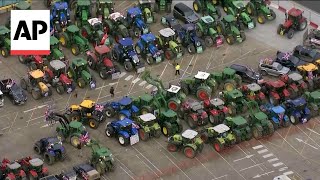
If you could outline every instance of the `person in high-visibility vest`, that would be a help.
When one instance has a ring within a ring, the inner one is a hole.
[[[180,65],[177,63],[175,67],[176,73],[175,71],[175,75],[180,75]]]

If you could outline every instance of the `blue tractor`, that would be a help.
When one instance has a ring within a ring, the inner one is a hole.
[[[291,122],[291,123],[295,125],[299,123],[304,123],[309,122],[307,121],[311,119],[311,112],[309,108],[307,106],[307,102],[305,98],[301,97],[300,97],[293,100],[290,99],[288,100],[283,103],[284,107],[285,108]]]
[[[53,24],[55,28],[58,32],[61,32],[65,30],[68,25],[70,25],[71,22],[70,17],[70,11],[68,7],[68,3],[66,2],[59,1],[54,3],[51,9],[51,14],[53,18]]]
[[[125,96],[117,102],[108,102],[104,104],[105,112],[105,113],[108,118],[111,118],[117,115],[118,115],[119,119],[121,120],[127,118],[132,118],[132,116],[137,116],[140,110],[139,109],[137,106],[133,105],[133,103],[132,99],[126,96]]]
[[[130,38],[123,38],[119,40],[119,43],[115,44],[112,50],[112,58],[114,61],[118,61],[119,63],[123,64],[126,71],[130,72],[134,69],[135,69],[137,73],[141,73],[145,71],[145,66],[143,62],[141,62],[138,56],[133,47],[133,40]]]
[[[175,26],[174,29],[178,35],[178,40],[181,42],[182,46],[186,47],[188,52],[191,54],[200,53],[201,53],[205,50],[206,46],[203,40],[196,35],[195,25],[191,23],[188,24],[180,25]]]
[[[131,145],[135,144],[139,142],[139,138],[138,131],[139,126],[137,125],[131,120],[127,118],[126,118],[122,120],[115,120],[111,122],[107,123],[106,127],[105,132],[108,137],[117,137],[120,144],[120,145],[124,146]]]
[[[135,50],[137,54],[142,56],[146,61],[149,65],[162,62],[164,59],[164,52],[156,47],[156,38],[154,34],[150,33],[147,34],[143,34],[138,41],[135,46]]]
[[[273,124],[275,130],[281,127],[286,127],[290,126],[290,123],[288,115],[286,115],[286,110],[281,106],[274,106],[271,104],[265,104],[260,107],[261,111],[262,111],[266,114]]]
[[[46,138],[43,138],[38,141],[35,143],[33,148],[37,154],[42,155],[43,155],[45,162],[51,165],[55,162],[59,160],[61,161],[65,160],[66,156],[66,152],[61,140],[57,137],[50,137]]]
[[[127,19],[129,31],[131,37],[140,37],[142,33],[143,34],[146,34],[150,32],[150,29],[148,25],[144,22],[141,9],[138,7],[132,7],[127,10]]]

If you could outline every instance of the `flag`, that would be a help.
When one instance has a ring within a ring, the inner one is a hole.
[[[80,137],[80,142],[85,144],[89,142],[90,140],[89,133],[87,132],[83,135],[82,133]]]
[[[95,106],[95,110],[98,111],[102,112],[104,108],[104,106],[99,104],[96,104]]]
[[[286,60],[289,60],[290,56],[291,58],[292,52],[288,52],[284,54],[282,58]]]
[[[308,71],[308,79],[312,80],[313,79],[313,75],[311,71]]]
[[[138,128],[140,128],[136,123],[132,123],[132,128],[140,129]]]

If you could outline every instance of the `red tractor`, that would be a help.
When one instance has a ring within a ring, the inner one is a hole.
[[[44,163],[41,159],[37,158],[26,157],[26,158],[21,159],[17,161],[22,167],[27,174],[30,180],[33,179],[39,179],[41,178],[49,175],[47,167],[43,167],[43,163]]]
[[[31,71],[34,70],[38,69],[43,70],[44,66],[46,66],[48,64],[46,59],[45,61],[41,56],[37,55],[21,55],[23,56],[18,56],[18,58],[20,62],[20,63],[25,64],[28,66]]]
[[[289,91],[291,95],[290,98],[293,99],[297,98],[299,96],[303,95],[304,92],[308,91],[308,84],[304,81],[303,77],[298,73],[294,72],[292,73],[280,76],[280,80],[281,80],[287,84],[288,91]]]
[[[209,122],[214,125],[217,125],[223,123],[224,119],[229,115],[229,110],[225,105],[224,101],[219,98],[215,98],[210,100],[208,99],[203,101],[203,105],[204,109],[208,115],[209,117]]]
[[[98,71],[100,77],[103,79],[111,78],[113,81],[113,79],[117,79],[119,78],[121,73],[120,69],[116,64],[115,66],[113,62],[111,59],[111,52],[109,47],[105,45],[100,45],[95,47],[95,51],[94,52],[90,51],[87,52],[87,60],[90,68],[94,70]]]
[[[284,23],[279,25],[277,30],[277,34],[282,35],[282,36],[286,34],[287,34],[287,38],[290,39],[293,37],[295,32],[298,31],[303,31],[307,26],[308,25],[307,20],[304,16],[302,16],[303,11],[299,10],[301,9],[292,8],[287,12],[289,13],[285,13],[285,21]]]
[[[262,90],[261,86],[256,83],[252,83],[252,84],[243,85],[240,89],[242,93],[243,93],[247,100],[251,101],[252,100],[258,102],[258,104],[266,104],[268,100],[267,99],[265,95],[262,91]]]
[[[191,128],[193,129],[199,126],[207,125],[208,123],[208,115],[203,106],[200,102],[195,101],[195,102],[186,101],[185,103],[184,101],[180,107],[180,109],[178,112],[179,118],[181,118],[185,120],[190,127]]]
[[[25,180],[27,179],[26,174],[24,170],[22,170],[22,168],[20,164],[16,162],[11,162],[7,159],[3,159],[2,164],[1,162],[0,173],[0,179],[11,180]]]
[[[270,103],[273,105],[277,105],[282,102],[288,99],[290,99],[290,93],[288,89],[287,88],[286,83],[280,80],[273,81],[269,80],[267,81],[265,81],[263,87],[263,91],[269,98]]]

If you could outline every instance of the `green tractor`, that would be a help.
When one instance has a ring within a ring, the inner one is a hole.
[[[60,44],[64,47],[71,48],[71,50],[72,54],[76,56],[89,50],[89,44],[88,40],[81,35],[80,32],[79,28],[75,25],[71,25],[67,27],[66,31],[61,34],[59,38]]]
[[[207,47],[216,46],[216,47],[220,47],[223,43],[223,37],[220,35],[219,34],[216,29],[217,25],[217,21],[216,21],[210,16],[203,16],[205,17],[201,17],[199,21],[196,24],[196,35],[199,37],[204,39],[204,42]]]
[[[203,141],[202,140],[199,136],[198,132],[190,129],[187,129],[189,130],[185,130],[180,136],[180,134],[176,134],[168,138],[168,143],[167,147],[168,151],[172,152],[176,152],[179,150],[183,150],[184,153],[186,157],[190,158],[194,158],[198,153],[202,152],[204,145]]]
[[[11,48],[10,31],[6,26],[0,26],[0,49],[1,55],[5,58],[9,56],[9,53]]]
[[[129,33],[129,31],[127,27],[128,26],[128,22],[126,21],[126,17],[124,16],[119,12],[115,12],[111,14],[110,14],[108,18],[109,19],[105,19],[104,24],[105,32],[112,36],[114,38],[117,43],[123,38],[128,38],[126,37],[132,36],[133,38],[133,32]]]
[[[52,36],[50,36],[50,54],[44,57],[49,61],[54,60],[59,60],[63,62],[67,61],[65,56],[61,50],[61,48],[59,46],[59,41],[56,37]]]
[[[82,58],[75,58],[77,59],[73,59],[67,71],[67,76],[71,79],[72,79],[77,83],[80,88],[84,88],[86,85],[90,85],[90,89],[94,89],[96,86],[96,82],[94,77],[90,72],[88,66],[88,62]]]
[[[110,149],[105,147],[101,147],[101,145],[95,140],[91,140],[88,146],[90,146],[92,150],[91,158],[89,160],[89,164],[91,164],[100,174],[101,175],[105,174],[105,173],[114,171],[115,165],[115,161],[112,154]]]
[[[229,148],[233,147],[236,143],[236,137],[234,133],[235,132],[232,132],[228,126],[224,124],[220,124],[213,127],[208,127],[201,131],[201,138],[204,142],[205,143],[212,143],[213,146],[216,151],[219,152],[223,151],[225,148]]]
[[[227,91],[221,92],[218,94],[222,97],[219,98],[223,99],[229,111],[229,113],[232,117],[233,116],[239,113],[245,113],[247,110],[247,105],[246,107],[247,102],[245,99],[244,94],[243,96],[242,92],[237,89],[235,89],[231,91]]]
[[[75,25],[79,27],[81,27],[86,24],[87,24],[87,22],[92,16],[92,10],[91,1],[89,0],[77,0],[76,10],[75,11],[74,15]]]
[[[305,92],[304,94],[305,100],[306,98],[308,105],[309,110],[310,108],[311,113],[311,117],[315,117],[318,116],[320,111],[319,112],[320,106],[320,90],[315,90],[317,91],[309,92]]]
[[[222,72],[215,72],[211,73],[211,78],[215,80],[219,86],[219,89],[226,91],[231,91],[235,89],[236,88],[241,86],[242,80],[241,76],[238,75],[234,69],[227,67],[225,67]]]
[[[159,31],[159,36],[156,36],[157,42],[159,49],[163,50],[164,52],[164,56],[169,60],[176,59],[174,58],[178,59],[182,57],[184,53],[184,49],[180,43],[179,44],[178,39],[176,33],[170,28],[164,28]]]
[[[249,109],[249,113],[247,117],[246,118],[251,126],[254,138],[258,140],[262,138],[262,137],[271,136],[272,136],[275,130],[274,131],[274,127],[272,123],[268,118],[267,114],[261,111],[260,110],[258,103],[255,101],[251,101],[247,102],[247,108]]]
[[[240,116],[235,116],[237,117],[227,117],[224,122],[231,130],[235,136],[237,144],[243,141],[247,141],[251,139],[252,139],[253,136],[252,131],[248,123],[244,117]]]
[[[81,35],[92,43],[94,47],[101,44],[104,44],[103,40],[104,38],[108,38],[107,33],[106,35],[103,31],[104,29],[102,21],[101,21],[97,18],[91,18],[85,24],[83,23],[81,31]],[[109,41],[106,45],[110,45],[113,43],[109,38],[108,42]]]
[[[116,4],[111,1],[113,0],[97,0],[96,3],[96,17],[103,20],[108,19],[108,16],[113,13],[114,13],[114,4]]]
[[[210,78],[210,73],[199,71],[198,72],[194,77],[195,78],[189,78],[181,80],[180,83],[181,88],[182,92],[186,94],[187,95],[191,94],[196,95],[196,97],[200,100],[204,100],[209,99],[216,89],[217,85],[216,81],[214,79]]]
[[[143,114],[135,118],[135,122],[138,124],[139,128],[139,136],[142,141],[146,141],[151,137],[160,138],[161,134],[161,128],[159,124],[155,115],[151,113],[145,113],[147,114]]]
[[[202,13],[204,15],[208,15],[216,19],[219,19],[221,17],[221,13],[219,8],[216,8],[214,3],[212,2],[215,0],[195,0],[193,3],[193,8],[196,13]]]
[[[239,29],[239,26],[236,19],[233,15],[227,15],[223,17],[222,21],[217,22],[217,29],[218,33],[224,35],[225,38],[227,43],[230,45],[232,45],[236,42],[241,43],[244,41],[245,41],[246,37],[245,33],[243,29]]]
[[[247,3],[246,7],[247,11],[250,16],[256,16],[257,18],[257,22],[261,24],[263,24],[267,21],[265,20],[271,21],[275,19],[276,19],[276,14],[273,10],[269,8],[266,1],[264,0],[251,0]]]
[[[17,4],[13,5],[12,10],[31,10],[31,1],[15,1],[18,2]],[[10,15],[6,21],[5,26],[9,29],[11,29],[11,18]]]
[[[152,4],[151,0],[138,0],[138,5],[140,8],[143,14],[143,17],[142,15],[144,22],[146,22],[148,24],[155,23],[156,21],[155,15],[154,14],[152,10]]]
[[[158,120],[158,122],[161,128],[161,130],[164,136],[169,136],[173,135],[177,133],[181,133],[183,129],[183,126],[181,122],[178,118],[177,113],[169,109],[157,109],[153,111]]]
[[[256,20],[250,16],[247,12],[246,8],[243,2],[242,1],[232,0],[223,0],[222,6],[224,10],[227,14],[230,14],[236,17],[237,22],[238,21],[240,28],[241,29],[245,29],[245,27],[249,29],[252,29],[256,27]]]
[[[162,12],[171,13],[172,5],[172,0],[155,0],[154,9],[155,12],[158,13],[161,11]]]

